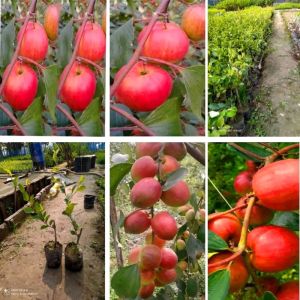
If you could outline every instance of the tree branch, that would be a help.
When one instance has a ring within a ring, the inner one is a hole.
[[[290,151],[291,150],[299,148],[299,143],[295,144],[293,144],[285,147],[279,150],[275,153],[269,156],[265,159],[265,165],[269,164],[269,163],[273,162],[280,156],[281,156],[286,153]]]
[[[241,152],[256,159],[261,161],[265,161],[266,158],[256,154],[246,149],[235,143],[228,143],[228,145],[232,146],[232,147]]]
[[[185,143],[186,149],[187,147],[187,152],[195,159],[200,162],[204,167],[205,165],[205,156],[196,148],[189,143]]]

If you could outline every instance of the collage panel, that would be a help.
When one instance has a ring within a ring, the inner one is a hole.
[[[110,120],[111,136],[205,136],[205,28],[206,8],[205,1],[159,1],[155,0],[151,1],[138,0],[134,1],[117,0],[110,4],[110,75],[112,84],[110,90],[111,101],[110,110]]]
[[[205,299],[205,166],[205,145],[200,143],[111,143],[110,158],[110,221],[111,225],[110,242],[110,299]]]
[[[294,300],[299,299],[299,156],[299,143],[272,142],[268,143],[208,143],[208,150],[208,296],[209,300],[241,299],[278,300],[287,299]]]
[[[23,1],[1,0],[1,36],[0,73],[2,80],[0,87],[0,135],[57,136],[104,136],[104,115],[106,26],[106,1],[95,0],[85,1]]]
[[[104,143],[0,143],[0,299],[105,299],[105,288],[104,275],[105,263],[104,259],[105,245],[104,223],[105,219],[104,206],[104,179],[105,157]]]
[[[300,113],[300,7],[299,0],[247,0],[209,0],[208,19],[208,124],[209,136],[245,136],[300,137],[300,126],[298,120]]]

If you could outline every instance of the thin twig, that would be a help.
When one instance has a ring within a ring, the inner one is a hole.
[[[237,210],[246,208],[248,206],[247,202],[246,204],[243,204],[235,207],[229,210],[222,212],[217,213],[213,213],[208,216],[208,221],[211,221],[212,219],[219,218],[221,216],[228,214]]]
[[[235,143],[228,143],[228,145],[232,146],[232,147],[241,152],[256,159],[261,161],[265,161],[266,158],[256,154],[251,151],[250,151]]]
[[[273,162],[280,156],[281,156],[286,153],[290,151],[291,150],[299,148],[299,143],[295,144],[293,144],[285,147],[277,151],[277,153],[275,153],[269,156],[265,159],[265,165],[269,164],[269,163]]]
[[[45,67],[33,60],[29,58],[21,56],[18,56],[18,61],[19,59],[22,63],[23,61],[34,65],[42,72],[47,68]]]
[[[77,61],[87,63],[85,64],[89,64],[92,65],[100,74],[104,69],[104,68],[92,61],[88,59],[81,57],[77,56],[76,59]]]
[[[146,62],[150,62],[154,63],[163,64],[173,69],[178,72],[180,72],[186,68],[180,66],[166,61],[161,59],[152,58],[148,57],[140,56],[140,58],[139,59]]]

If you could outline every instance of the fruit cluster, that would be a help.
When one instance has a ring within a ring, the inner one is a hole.
[[[145,233],[145,245],[136,247],[131,250],[128,257],[129,264],[138,264],[140,273],[140,284],[139,297],[146,298],[152,295],[156,287],[165,285],[175,281],[177,276],[176,269],[178,258],[175,252],[170,248],[166,246],[167,241],[173,240],[176,236],[178,231],[177,223],[174,217],[166,210],[157,212],[154,210],[153,206],[158,203],[160,199],[167,205],[173,207],[178,207],[186,204],[190,197],[190,191],[188,186],[184,181],[180,180],[175,183],[168,189],[164,189],[163,185],[171,174],[174,174],[180,167],[180,162],[185,156],[187,152],[184,143],[136,143],[136,155],[137,159],[132,166],[131,171],[131,177],[135,183],[131,190],[130,197],[132,205],[138,209],[127,215],[124,221],[124,226],[125,232],[132,234],[138,234]]]
[[[150,25],[145,26],[139,34],[137,40],[138,47],[142,47],[141,54],[145,59],[136,63],[126,75],[117,88],[115,95],[117,102],[124,104],[131,109],[138,112],[147,112],[153,110],[162,104],[167,100],[171,93],[173,85],[173,79],[169,73],[158,64],[164,64],[168,65],[182,61],[189,51],[190,39],[194,41],[199,41],[205,39],[205,5],[203,3],[189,6],[183,14],[181,27],[174,22],[162,21],[157,21],[153,27],[149,28]],[[116,81],[128,66],[125,64],[116,74],[115,79]],[[149,62],[145,62],[148,58]]]
[[[228,243],[228,249],[212,256],[208,261],[210,274],[218,270],[229,268],[230,272],[230,293],[235,292],[243,288],[248,281],[249,275],[249,268],[245,261],[249,261],[250,267],[259,272],[275,273],[289,269],[299,261],[299,238],[294,232],[287,228],[280,226],[267,224],[272,220],[274,211],[291,211],[299,209],[299,159],[286,159],[270,163],[257,170],[255,163],[247,160],[247,170],[237,175],[234,182],[235,191],[243,195],[237,202],[236,207],[229,213],[214,213],[209,216],[208,228]],[[270,291],[277,296],[277,299],[298,299],[299,295],[298,283],[289,282],[280,286],[276,278],[269,276],[263,276],[257,279],[257,292],[262,294],[266,291]],[[246,238],[245,245],[246,253],[245,257],[240,255],[231,259],[232,255],[240,249],[243,232],[243,221],[246,217],[246,210],[251,197],[255,197],[255,202],[248,219],[251,229]]]

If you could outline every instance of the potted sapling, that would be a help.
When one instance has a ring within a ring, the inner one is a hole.
[[[79,243],[82,232],[82,228],[78,225],[73,216],[73,212],[76,204],[71,201],[73,196],[79,191],[83,191],[86,187],[83,185],[84,179],[82,175],[79,180],[73,187],[70,193],[66,193],[66,189],[63,183],[61,187],[62,192],[66,195],[64,200],[66,204],[66,207],[62,214],[66,215],[69,219],[73,229],[69,232],[76,238],[75,241],[68,243],[65,249],[65,267],[69,270],[74,272],[82,270],[83,264],[83,253],[79,246]]]
[[[29,203],[29,207],[28,205],[24,208],[24,212],[31,215],[35,219],[40,220],[43,224],[40,229],[44,229],[49,228],[53,229],[54,236],[54,240],[49,241],[45,244],[44,248],[47,265],[48,268],[59,268],[61,264],[62,254],[62,244],[57,241],[57,237],[56,224],[54,220],[49,218],[50,217],[45,210],[41,202],[32,195],[30,196],[22,184],[19,184],[19,189],[21,192],[25,201]]]

